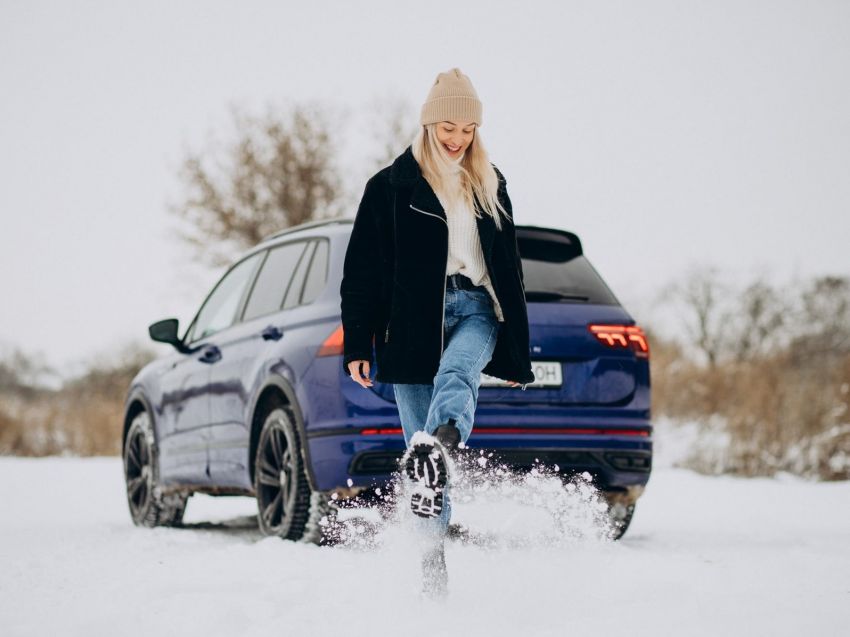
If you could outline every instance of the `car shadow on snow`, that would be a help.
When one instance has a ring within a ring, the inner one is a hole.
[[[266,537],[261,533],[256,515],[244,515],[221,520],[213,521],[184,522],[180,525],[172,528],[193,531],[210,531],[233,537],[237,537],[248,540],[258,541]]]

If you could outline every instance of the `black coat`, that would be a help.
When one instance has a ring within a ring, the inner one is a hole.
[[[356,216],[346,254],[340,291],[344,342],[343,368],[349,376],[348,362],[360,359],[372,361],[372,344],[374,339],[377,368],[376,380],[380,382],[430,384],[435,377],[445,345],[443,321],[448,245],[448,227],[445,211],[408,147],[394,162],[369,179]],[[505,319],[501,324],[493,356],[483,370],[488,375],[525,384],[534,380],[529,353],[529,332],[522,267],[517,248],[511,203],[503,175],[496,169],[499,180],[498,197],[512,220],[501,217],[502,229],[498,230],[492,217],[484,212],[476,223],[488,272]]]

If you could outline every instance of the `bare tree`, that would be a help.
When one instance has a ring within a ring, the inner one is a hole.
[[[780,344],[782,328],[786,325],[788,305],[771,285],[762,280],[755,280],[737,297],[737,309],[731,329],[734,333],[730,334],[730,345],[735,361],[740,362],[769,354]]]
[[[723,303],[728,297],[726,287],[721,281],[718,271],[712,267],[691,268],[682,281],[673,285],[673,293],[684,305],[689,316],[686,320],[686,330],[691,340],[705,356],[710,368],[715,368],[727,337],[724,334],[729,316],[728,312],[724,310]]]
[[[416,110],[407,99],[399,97],[387,97],[382,99],[376,99],[368,112],[378,114],[370,119],[372,130],[376,139],[380,140],[380,146],[375,157],[374,168],[377,170],[386,166],[396,158],[412,141],[418,129],[418,124],[416,120]]]
[[[815,279],[809,283],[801,293],[801,302],[797,317],[798,326],[795,330],[795,338],[791,348],[795,362],[812,361],[845,356],[850,352],[850,278],[843,276],[824,276]]]
[[[29,395],[47,384],[48,379],[56,376],[56,370],[47,364],[43,354],[33,354],[27,353],[15,346],[10,352],[6,352],[0,360],[0,393],[8,392],[23,395]]]
[[[234,106],[231,110],[237,137],[223,148],[217,145],[203,152],[189,152],[182,165],[181,176],[187,191],[183,200],[170,209],[189,225],[189,231],[180,231],[180,236],[196,249],[201,260],[212,266],[221,266],[231,261],[235,253],[250,247],[274,232],[315,219],[337,216],[342,185],[335,160],[336,141],[332,133],[328,110],[315,105],[299,104],[282,113],[270,110],[263,116],[242,115]]]

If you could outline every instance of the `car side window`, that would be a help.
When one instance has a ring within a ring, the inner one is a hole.
[[[216,285],[202,306],[185,340],[190,343],[204,338],[231,326],[235,321],[248,285],[252,278],[256,268],[264,253],[260,252],[249,257],[232,267]]]
[[[328,267],[329,243],[326,239],[318,241],[310,263],[310,269],[304,287],[301,300],[301,304],[310,304],[318,297],[324,288],[327,279]]]
[[[293,277],[286,294],[283,306],[284,309],[290,309],[296,307],[300,304],[300,297],[311,256],[315,248],[315,242],[312,242],[304,254]]]
[[[278,311],[282,308],[285,294],[291,281],[295,281],[299,278],[293,275],[299,267],[299,260],[304,261],[303,255],[309,242],[300,241],[271,249],[257,278],[244,312],[243,320],[248,320]]]

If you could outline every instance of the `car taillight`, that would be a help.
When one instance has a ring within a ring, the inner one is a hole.
[[[343,355],[344,351],[343,326],[340,324],[323,342],[315,356],[328,356]]]
[[[614,348],[628,348],[632,350],[637,357],[645,358],[649,359],[649,348],[647,339],[642,329],[637,326],[601,324],[588,325],[588,329],[595,335],[598,340],[607,346]]]

